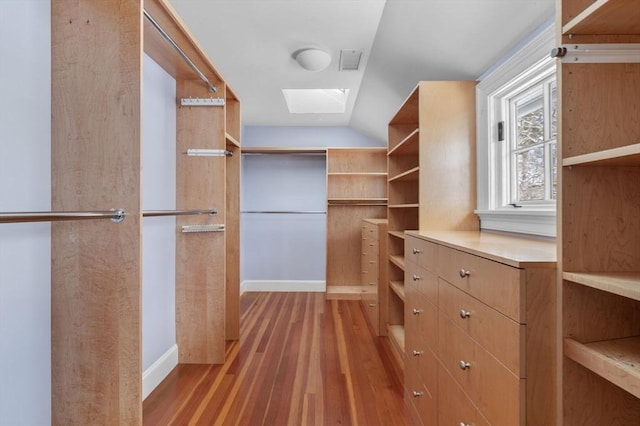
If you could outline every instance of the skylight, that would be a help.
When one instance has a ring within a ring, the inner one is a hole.
[[[290,114],[317,114],[344,113],[346,110],[346,105],[349,93],[349,89],[282,89],[283,94],[289,110]]]

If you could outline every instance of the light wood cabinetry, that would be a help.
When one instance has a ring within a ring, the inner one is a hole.
[[[235,222],[235,199],[226,197],[225,182],[235,187],[239,168],[224,158],[187,157],[184,152],[190,148],[224,149],[230,137],[239,146],[239,103],[166,0],[130,1],[105,0],[100,2],[63,0],[51,2],[52,66],[52,211],[93,211],[116,206],[126,211],[125,221],[113,227],[102,221],[60,222],[52,224],[52,424],[142,424],[141,318],[142,206],[142,54],[146,53],[175,78],[178,97],[209,98],[222,97],[226,105],[201,107],[177,106],[176,160],[177,209],[217,209],[217,217],[197,216],[179,217],[176,221],[176,330],[181,362],[216,363],[224,362],[225,338],[225,269],[234,257],[225,259],[225,251],[236,237],[225,233],[182,234],[181,225]],[[215,96],[143,15],[147,11],[218,89]],[[227,288],[240,285],[228,276]],[[237,226],[231,226],[231,233],[237,233]]]
[[[387,290],[387,252],[386,248],[387,240],[387,219],[371,219],[367,218],[362,220],[361,228],[362,232],[361,280],[362,290],[362,304],[370,324],[377,336],[386,335],[386,325],[385,310],[380,311],[380,306],[386,306]]]
[[[613,62],[595,63],[588,61],[558,62],[560,96],[560,166],[559,240],[561,269],[559,302],[561,306],[562,396],[563,421],[565,425],[637,424],[640,411],[640,185],[640,63]],[[596,52],[600,43],[640,43],[640,2],[636,0],[596,1],[559,0],[560,43],[582,45]]]
[[[389,123],[388,156],[388,209],[389,293],[387,310],[388,334],[401,361],[404,353],[405,258],[404,231],[436,229],[443,230],[478,230],[478,221],[473,212],[475,205],[475,81],[425,81],[420,83],[404,102]]]
[[[361,259],[361,218],[386,218],[387,195],[386,148],[327,148],[327,245],[326,274],[327,298],[346,298],[361,299],[363,290],[360,257]]]
[[[545,425],[558,424],[557,396],[556,277],[556,245],[552,241],[493,233],[442,231],[411,231],[406,233],[405,318],[405,396],[415,424],[430,425],[446,424]]]

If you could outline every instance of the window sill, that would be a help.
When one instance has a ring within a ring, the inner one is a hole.
[[[475,213],[480,217],[481,230],[490,230],[528,234],[551,237],[556,237],[556,210],[547,210],[518,208],[511,210],[476,210]]]

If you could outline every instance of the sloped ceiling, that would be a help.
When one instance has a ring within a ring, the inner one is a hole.
[[[441,80],[476,79],[508,53],[539,26],[551,20],[554,14],[556,0],[179,0],[169,0],[173,6],[241,100],[243,124],[269,126],[349,126],[375,140],[386,143],[388,122],[403,101],[420,80]],[[289,114],[281,90],[286,88],[350,88],[350,97],[345,114]],[[309,47],[319,47],[332,55],[332,64],[325,71],[309,72],[299,67],[292,56],[295,51]],[[364,54],[360,69],[356,71],[338,71],[340,49],[362,49]]]

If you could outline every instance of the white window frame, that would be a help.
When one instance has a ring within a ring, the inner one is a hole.
[[[504,98],[526,82],[536,80],[543,81],[555,72],[555,60],[549,56],[555,42],[555,26],[551,22],[504,62],[481,77],[476,90],[477,132],[477,198],[478,204],[475,213],[480,217],[481,229],[513,232],[555,237],[556,233],[556,203],[539,202],[520,203],[518,209],[502,203],[509,198],[508,172],[503,169],[508,151],[504,149],[505,142],[498,142],[498,126],[504,105],[498,105]]]

